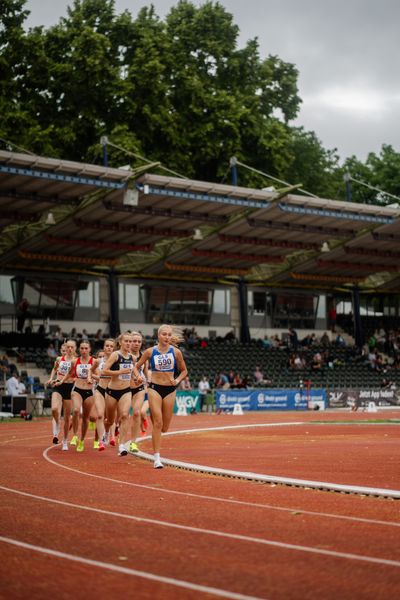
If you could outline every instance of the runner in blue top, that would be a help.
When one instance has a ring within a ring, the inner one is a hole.
[[[183,340],[183,336],[177,328],[164,324],[158,328],[158,342],[156,346],[146,349],[133,368],[133,374],[136,379],[140,376],[140,368],[148,361],[150,362],[151,376],[151,382],[148,386],[148,395],[151,417],[153,423],[152,440],[154,455],[154,468],[163,468],[160,455],[161,434],[167,432],[172,418],[176,394],[176,389],[179,384],[187,375],[187,368],[181,351],[175,345]],[[176,371],[178,375],[174,376]]]

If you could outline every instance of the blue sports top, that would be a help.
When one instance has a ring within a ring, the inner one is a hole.
[[[169,347],[167,353],[160,353],[156,345],[152,351],[150,362],[152,371],[165,372],[174,372],[175,370],[176,359],[174,350],[173,345]]]

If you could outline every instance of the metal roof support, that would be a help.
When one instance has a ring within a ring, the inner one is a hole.
[[[241,343],[249,343],[251,338],[250,333],[248,321],[247,289],[247,285],[243,277],[240,277],[238,284],[239,305],[240,323],[240,339]]]
[[[118,292],[118,277],[116,273],[114,268],[111,268],[108,277],[109,299],[110,314],[109,317],[109,330],[110,336],[114,338],[118,336],[120,332],[120,327],[118,307],[119,303]]]
[[[362,348],[364,341],[364,337],[362,327],[360,312],[360,307],[359,286],[355,285],[352,291],[353,308],[354,330],[354,334],[356,346],[360,349]]]
[[[127,186],[125,182],[102,179],[72,175],[58,172],[43,171],[36,169],[24,168],[12,166],[4,164],[0,164],[0,173],[6,173],[6,174],[38,178],[63,183],[70,183],[82,185],[94,186],[102,188],[115,189],[121,189]]]

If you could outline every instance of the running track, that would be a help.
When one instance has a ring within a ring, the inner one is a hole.
[[[132,456],[119,458],[113,448],[99,454],[88,443],[83,455],[50,446],[50,420],[28,422],[0,423],[1,475],[0,479],[1,515],[0,545],[1,597],[16,599],[108,599],[116,597],[142,599],[244,598],[283,599],[390,599],[400,597],[400,500],[257,483],[168,467],[156,472],[148,461]],[[214,429],[209,431],[165,437],[162,445],[167,458],[216,467],[301,478],[380,487],[400,490],[400,424],[366,424],[369,419],[398,418],[399,413],[275,413],[247,414],[239,417],[207,415],[174,418],[173,429]],[[280,425],[274,428],[216,429],[228,425],[300,422],[306,425]],[[327,419],[356,421],[347,425],[311,423]],[[143,450],[150,451],[149,441],[144,441]]]

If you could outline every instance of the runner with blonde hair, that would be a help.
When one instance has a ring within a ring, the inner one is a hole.
[[[130,452],[138,452],[138,447],[136,441],[139,435],[141,423],[141,413],[145,398],[148,375],[147,364],[145,363],[140,369],[139,374],[140,376],[137,380],[132,372],[131,384],[132,400],[132,411],[131,430],[132,436],[129,448]],[[139,332],[133,331],[132,335],[131,352],[136,362],[140,359],[142,355],[141,348],[143,341],[142,335]]]
[[[64,376],[69,373],[72,364],[76,357],[76,341],[69,339],[61,346],[61,355],[56,358],[52,371],[46,385],[53,387],[51,402],[53,433],[53,443],[57,445],[60,428],[61,411],[63,410],[64,418],[62,449],[64,451],[68,451],[68,435],[70,424],[70,420],[72,409],[72,403],[71,394],[74,382],[73,376],[67,376],[64,380]],[[73,425],[74,433],[71,443],[76,445],[79,419],[73,417],[72,421]],[[63,384],[59,385],[62,378]]]
[[[148,395],[151,417],[153,423],[152,440],[154,455],[154,468],[163,468],[160,456],[161,434],[168,431],[173,414],[177,387],[187,374],[187,368],[181,351],[177,348],[177,344],[184,340],[181,330],[170,325],[162,324],[158,330],[158,343],[145,351],[134,367],[133,374],[136,379],[140,377],[140,368],[149,361],[152,374],[150,383],[148,387]]]
[[[130,351],[132,335],[129,331],[120,335],[117,339],[117,346],[118,350],[114,351],[107,360],[102,371],[103,376],[110,376],[110,380],[107,387],[106,392],[109,398],[109,402],[107,406],[107,419],[108,423],[114,423],[116,411],[120,427],[119,456],[126,456],[128,452],[126,446],[129,435],[129,413],[132,397],[130,384],[132,372],[134,364],[134,358]]]

